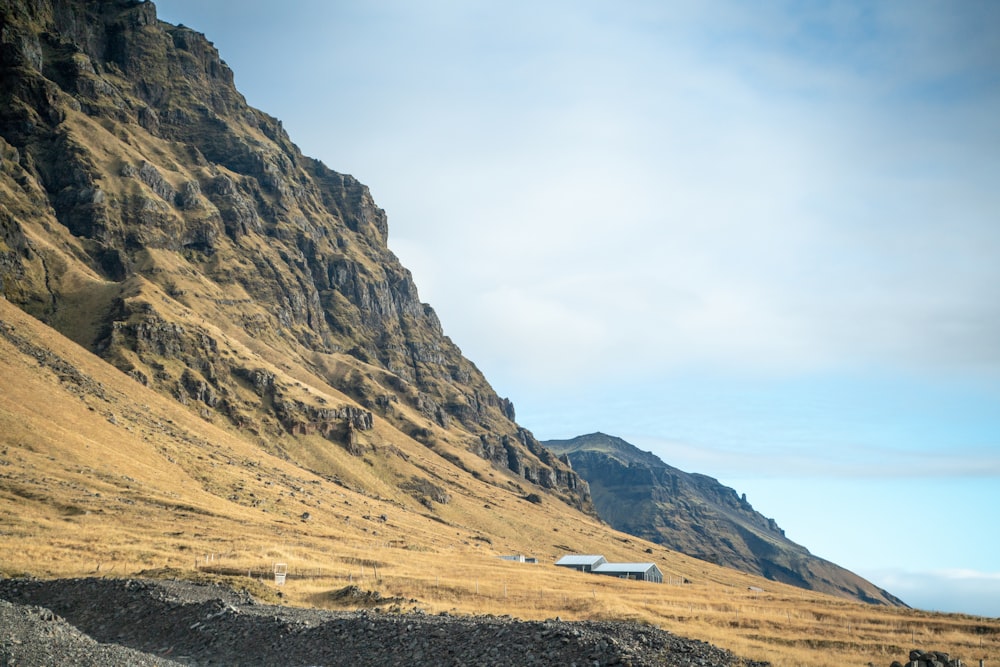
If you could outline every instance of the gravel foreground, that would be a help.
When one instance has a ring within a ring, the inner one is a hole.
[[[586,667],[610,665],[655,666],[766,667],[770,663],[745,660],[709,644],[679,637],[646,625],[624,622],[519,621],[509,617],[430,615],[420,613],[340,612],[258,604],[248,594],[219,586],[170,580],[114,579],[87,578],[62,580],[0,579],[0,667],[24,667],[48,665],[88,665],[104,667],[193,665],[298,666],[472,665],[495,666],[552,665]]]

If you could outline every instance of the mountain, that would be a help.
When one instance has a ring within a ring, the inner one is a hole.
[[[595,433],[566,440],[543,441],[544,446],[570,462],[575,470],[588,482],[598,514],[614,528],[700,559],[803,588],[856,598],[874,603],[903,604],[900,600],[846,569],[812,555],[807,549],[787,539],[775,521],[755,511],[745,496],[705,475],[684,472],[668,465],[651,452],[644,452],[622,439],[601,433]]]
[[[0,375],[0,519],[5,555],[0,574],[80,574],[200,567],[232,575],[280,559],[352,581],[357,570],[403,572],[392,583],[406,590],[440,560],[489,568],[497,554],[530,553],[552,560],[568,552],[604,553],[613,560],[636,560],[636,542],[599,523],[587,481],[515,421],[515,411],[445,334],[432,308],[420,301],[413,279],[387,246],[388,219],[362,183],[302,154],[276,119],[247,105],[215,48],[201,33],[157,20],[154,4],[133,0],[0,0]],[[708,585],[732,586],[734,574],[662,549],[657,555],[664,569]],[[832,592],[879,602],[878,596],[841,587]]]
[[[387,247],[387,218],[362,183],[301,154],[276,119],[248,106],[214,47],[199,32],[158,21],[153,3],[128,0],[2,0],[2,95],[0,105],[0,291],[11,302],[131,376],[138,383],[177,400],[202,417],[259,439],[263,447],[281,456],[285,436],[317,436],[359,457],[379,444],[373,429],[377,419],[456,460],[471,452],[503,471],[495,483],[507,489],[544,491],[579,509],[591,510],[587,487],[516,422],[512,403],[496,394],[480,372],[445,334],[431,306],[420,302],[411,276]]]

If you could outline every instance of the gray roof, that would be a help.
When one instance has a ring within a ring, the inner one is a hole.
[[[601,555],[565,555],[558,560],[555,564],[558,565],[592,565],[603,561],[606,559]]]
[[[653,562],[644,562],[642,563],[604,563],[594,567],[593,571],[597,573],[610,572],[645,572],[653,568],[659,569]]]

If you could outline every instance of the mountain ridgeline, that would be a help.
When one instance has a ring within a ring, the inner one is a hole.
[[[666,464],[651,452],[644,452],[622,439],[601,433],[595,433],[566,440],[544,441],[544,446],[569,460],[577,472],[588,482],[598,514],[614,528],[668,547],[697,558],[808,589],[854,597],[874,603],[903,604],[897,598],[841,567],[812,555],[807,549],[787,539],[775,521],[756,512],[744,496],[706,475],[686,473]]]
[[[148,386],[267,441],[280,434],[318,434],[360,455],[375,414],[429,446],[437,445],[435,430],[453,433],[464,447],[512,474],[505,483],[539,487],[582,509],[590,508],[586,485],[515,422],[513,405],[496,394],[479,371],[444,334],[432,307],[420,302],[411,276],[387,247],[387,219],[364,184],[299,153],[277,120],[249,106],[234,86],[233,75],[210,42],[194,30],[158,21],[153,3],[136,1],[2,0],[2,104],[0,110],[0,289],[6,298]],[[339,401],[308,394],[290,371],[293,365],[344,393]]]

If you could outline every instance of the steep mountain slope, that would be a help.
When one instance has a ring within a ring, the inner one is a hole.
[[[608,549],[624,555],[629,549],[593,518],[547,495],[537,504],[496,481],[505,476],[489,461],[469,453],[437,451],[399,433],[387,422],[376,417],[366,437],[377,443],[357,457],[319,434],[280,437],[269,443],[221,420],[209,421],[177,400],[145,387],[0,297],[0,467],[0,576],[23,572],[36,575],[92,573],[126,575],[145,569],[206,567],[239,573],[285,559],[297,574],[305,564],[327,573],[358,573],[355,564],[377,564],[383,577],[430,559],[469,563],[497,553],[533,553],[549,562],[568,550]],[[328,388],[310,388],[317,396],[333,396]]]
[[[232,73],[202,34],[158,21],[153,3],[128,0],[39,0],[1,0],[0,9],[0,291],[9,300],[158,392],[175,398],[204,419],[232,427],[259,440],[260,446],[282,456],[284,437],[317,435],[357,456],[380,444],[373,428],[377,419],[460,462],[466,452],[488,460],[500,471],[495,484],[520,492],[544,490],[581,509],[590,509],[587,487],[515,421],[512,403],[497,396],[479,371],[444,334],[432,308],[420,302],[411,277],[386,246],[387,220],[363,184],[299,153],[276,119],[248,106],[234,87]]]
[[[387,247],[387,219],[363,184],[301,154],[275,119],[247,105],[213,46],[198,32],[157,21],[154,4],[132,0],[0,0],[0,374],[0,499],[6,567],[41,573],[75,573],[82,568],[177,566],[214,548],[230,553],[288,556],[291,541],[309,563],[323,562],[335,543],[341,558],[375,566],[367,548],[394,548],[393,564],[410,568],[414,552],[530,552],[550,559],[569,551],[602,552],[617,560],[635,560],[635,543],[596,523],[588,484],[514,421],[514,409],[445,335],[431,307],[420,302],[411,277]],[[730,576],[669,553],[673,571],[721,581]]]
[[[281,438],[291,458],[267,453],[256,439],[219,421],[211,423],[173,398],[146,388],[0,297],[0,571],[2,577],[18,574],[131,578],[121,590],[147,590],[134,576],[203,578],[240,574],[229,581],[269,601],[340,609],[376,605],[391,613],[378,615],[407,625],[414,606],[430,614],[509,615],[527,619],[634,619],[778,665],[889,664],[913,641],[959,655],[985,656],[990,665],[1000,657],[1000,624],[995,620],[865,604],[781,584],[698,560],[616,531],[544,494],[539,505],[490,482],[489,474],[501,475],[489,461],[470,454],[463,459],[473,473],[461,474],[447,458],[411,439],[394,439],[394,428],[376,417],[374,430],[384,445],[357,458],[318,435]],[[613,561],[653,560],[674,583],[658,585],[591,575],[553,566],[554,559],[569,552],[604,554]],[[428,508],[394,480],[410,472],[434,481],[452,497]],[[189,630],[207,643],[220,631],[219,603],[199,608],[201,627]],[[290,575],[283,589],[260,580],[275,561],[287,563]],[[297,459],[308,452],[325,456],[323,467],[342,472],[318,474]],[[496,556],[519,553],[538,556],[539,565],[503,561]],[[117,617],[140,623],[143,611],[121,608]],[[275,633],[264,640],[277,645],[283,638]]]
[[[666,464],[652,453],[642,451],[621,439],[600,432],[565,440],[544,441],[543,445],[561,457],[565,457],[589,484],[598,515],[616,529],[663,545],[694,557],[807,589],[854,597],[874,603],[903,604],[900,600],[860,577],[834,564],[814,556],[806,549],[788,539],[774,521],[756,512],[743,496],[708,476],[683,472]]]

